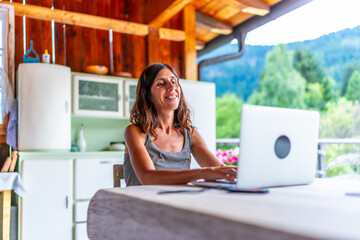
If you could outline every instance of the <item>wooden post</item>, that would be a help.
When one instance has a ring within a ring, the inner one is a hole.
[[[10,234],[10,221],[11,203],[11,190],[4,190],[6,191],[2,191],[2,233],[2,239],[5,240],[9,240]]]
[[[148,63],[150,64],[154,63],[161,62],[160,55],[160,41],[159,28],[154,28],[156,27],[149,26],[148,39]]]
[[[189,80],[197,80],[197,65],[196,60],[197,56],[196,52],[196,48],[195,25],[195,8],[194,6],[190,4],[185,7],[183,12],[184,14],[184,25],[185,37],[184,56],[185,60],[184,64],[185,68],[184,72],[185,74],[185,78]]]

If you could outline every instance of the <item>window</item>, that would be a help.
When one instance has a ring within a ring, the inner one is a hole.
[[[0,67],[7,73],[11,87],[14,89],[14,10],[13,6],[5,4],[0,4]],[[7,124],[7,120],[1,114],[1,109],[3,104],[4,103],[0,102],[0,143],[5,141],[6,130]],[[2,101],[2,91],[0,91],[0,101]]]

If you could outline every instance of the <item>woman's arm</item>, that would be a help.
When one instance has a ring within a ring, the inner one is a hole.
[[[134,125],[130,125],[125,130],[124,135],[127,148],[133,168],[139,180],[143,184],[183,184],[200,179],[213,180],[222,178],[232,180],[236,177],[236,171],[234,168],[224,167],[221,163],[212,165],[212,167],[198,169],[184,170],[156,170],[150,157],[145,147],[145,137],[140,128]],[[222,166],[220,167],[214,167],[216,166]]]
[[[209,167],[224,166],[224,164],[217,159],[209,150],[207,147],[205,142],[201,136],[198,131],[194,130],[193,135],[193,140],[191,148],[191,151],[194,157],[198,163],[201,167]]]

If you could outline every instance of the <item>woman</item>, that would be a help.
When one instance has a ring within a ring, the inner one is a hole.
[[[220,179],[224,179],[233,180],[236,176],[236,168],[224,166],[207,148],[205,142],[197,131],[192,125],[188,108],[179,83],[179,79],[173,68],[165,64],[157,63],[149,66],[144,70],[139,78],[136,95],[136,101],[132,109],[130,116],[131,125],[126,128],[124,133],[126,145],[124,163],[124,167],[125,179],[127,186],[145,184],[184,184],[199,179],[211,180]],[[198,169],[190,169],[191,153],[202,168]]]

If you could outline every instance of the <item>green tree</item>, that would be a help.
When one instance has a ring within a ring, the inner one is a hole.
[[[345,96],[348,84],[350,78],[354,72],[356,70],[360,71],[360,64],[350,64],[345,67],[344,73],[342,77],[341,95],[341,96]]]
[[[334,89],[336,85],[336,84],[335,80],[331,77],[329,76],[325,76],[322,81],[323,87],[323,99],[325,103],[329,102],[335,99],[336,97],[336,93]]]
[[[304,77],[308,84],[309,83],[314,83],[321,82],[324,77],[324,73],[318,62],[314,57],[310,49],[307,49],[305,53],[300,47],[298,47],[294,54],[294,66],[297,71]]]
[[[306,80],[293,68],[291,54],[286,49],[286,45],[282,44],[276,46],[273,51],[268,53],[266,61],[265,69],[260,80],[258,93],[257,91],[250,97],[249,102],[253,104],[294,108],[304,108],[305,106],[303,98]]]
[[[216,98],[216,138],[239,138],[240,129],[240,125],[241,111],[243,103],[239,98],[237,98],[235,94],[231,94],[227,93],[220,98]]]
[[[344,98],[339,98],[337,101],[329,102],[327,107],[327,111],[322,113],[320,120],[320,129],[319,138],[360,138],[360,105],[358,101],[353,102],[349,101]],[[356,144],[353,145],[349,144],[330,144],[325,146],[325,150],[326,154],[325,158],[326,160],[326,165],[339,156],[345,154],[350,153],[359,152],[359,146]],[[354,173],[354,169],[350,166],[340,166],[333,169],[327,173],[327,176],[335,176],[343,174]]]
[[[345,96],[346,98],[346,99],[354,101],[357,100],[359,101],[360,99],[360,74],[356,69],[353,74],[351,76],[349,80]]]
[[[309,109],[322,109],[325,105],[323,99],[323,88],[321,84],[319,83],[311,83],[307,84],[307,90],[304,94],[304,101]]]

